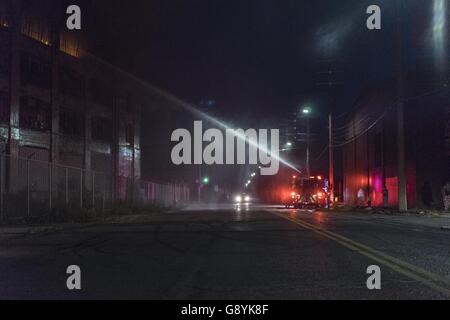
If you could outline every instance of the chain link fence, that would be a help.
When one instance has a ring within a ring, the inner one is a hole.
[[[149,205],[168,206],[176,206],[190,201],[190,189],[182,184],[169,184],[165,185],[124,177],[118,177],[114,180],[112,176],[98,172],[29,159],[0,155],[0,221],[38,218],[47,216],[60,210],[72,210],[81,212],[85,209],[97,212],[103,212],[113,209],[116,205],[145,206]]]

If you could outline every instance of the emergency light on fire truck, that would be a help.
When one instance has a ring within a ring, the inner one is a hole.
[[[291,191],[290,196],[284,199],[284,204],[286,208],[323,208],[328,206],[329,202],[329,198],[330,194],[328,188],[328,180],[323,178],[322,176],[312,176],[308,178],[297,178],[297,176],[293,176],[290,186]]]

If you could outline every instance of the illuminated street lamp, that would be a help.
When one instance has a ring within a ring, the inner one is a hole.
[[[312,113],[312,109],[309,107],[305,107],[302,109],[302,113],[305,115],[308,115]]]
[[[302,109],[302,113],[306,119],[307,134],[306,139],[307,146],[306,151],[306,173],[308,177],[310,174],[310,119],[309,115],[312,113],[312,109],[309,107],[303,107]]]

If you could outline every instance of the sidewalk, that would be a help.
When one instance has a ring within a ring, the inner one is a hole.
[[[88,223],[70,223],[50,225],[21,226],[6,226],[0,227],[0,240],[2,239],[15,238],[19,238],[31,235],[36,235],[50,233],[65,230],[77,228],[86,227],[97,224],[100,222],[93,223],[95,222],[90,222]]]
[[[398,211],[394,209],[372,208],[372,210],[371,210],[373,214],[389,214],[403,216],[407,216],[428,217],[434,217],[449,218],[450,220],[450,213],[440,210],[433,210],[417,209],[409,210],[406,212],[398,212]]]
[[[406,222],[411,224],[437,228],[450,231],[450,213],[448,212],[433,210],[416,209],[405,212],[399,212],[398,210],[391,208],[367,208],[343,206],[330,211],[337,213],[354,213],[366,215],[369,217],[379,217],[390,221],[399,222]]]
[[[343,205],[338,206],[331,211],[338,212],[356,212],[374,214],[379,214],[401,216],[410,216],[433,217],[437,217],[450,218],[450,212],[446,212],[442,210],[417,209],[412,209],[405,212],[400,212],[396,209],[392,208],[368,207],[358,207]]]
[[[0,239],[11,238],[18,238],[32,235],[36,235],[81,228],[86,228],[101,225],[124,224],[133,224],[168,221],[173,220],[170,214],[158,212],[149,212],[145,213],[121,215],[114,215],[108,216],[100,220],[94,220],[87,222],[62,223],[39,225],[31,225],[27,226],[23,225],[11,226],[0,226]]]

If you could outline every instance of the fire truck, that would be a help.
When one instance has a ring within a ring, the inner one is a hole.
[[[299,178],[295,176],[291,180],[290,194],[286,195],[284,202],[285,208],[296,208],[300,209],[305,208],[324,208],[328,206],[330,194],[328,188],[328,181],[321,176],[312,176],[308,178]]]

